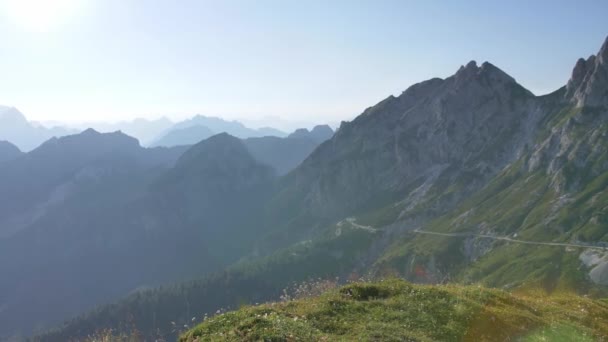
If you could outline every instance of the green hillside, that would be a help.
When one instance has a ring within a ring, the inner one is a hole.
[[[319,296],[290,301],[246,307],[210,318],[186,333],[179,340],[183,342],[200,341],[344,341],[367,340],[398,341],[498,341],[519,338],[524,341],[594,341],[608,338],[608,302],[589,299],[566,293],[554,293],[550,296],[538,291],[519,294],[476,286],[443,285],[439,286],[417,285],[396,279],[370,283],[355,283],[331,290]]]

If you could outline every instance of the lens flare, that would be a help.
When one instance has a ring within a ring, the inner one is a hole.
[[[16,24],[26,30],[38,32],[46,32],[56,27],[61,24],[77,10],[82,0],[4,0],[2,8],[4,15]]]

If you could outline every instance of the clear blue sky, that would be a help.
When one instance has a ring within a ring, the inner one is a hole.
[[[553,91],[565,83],[577,58],[596,53],[608,33],[608,1],[311,1],[307,1],[87,0],[51,0],[0,0],[0,104],[17,106],[30,118],[38,120],[116,120],[121,118],[170,116],[180,118],[197,113],[235,118],[254,118],[267,116],[328,122],[351,118],[390,94],[398,94],[412,84],[433,77],[448,77],[469,60],[490,61],[507,72],[537,95]]]

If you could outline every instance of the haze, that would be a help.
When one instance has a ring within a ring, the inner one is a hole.
[[[3,3],[0,25],[0,75],[0,104],[18,107],[29,119],[41,121],[113,121],[138,117],[183,119],[197,113],[242,119],[273,117],[322,123],[351,119],[369,105],[391,94],[398,94],[414,82],[433,77],[447,77],[467,60],[489,60],[506,70],[521,83],[538,95],[552,91],[568,80],[570,67],[579,56],[593,53],[607,28],[608,3],[601,1],[587,1],[555,6],[549,1],[490,4],[480,1],[463,4],[391,1],[339,1],[329,4],[324,1],[264,1],[264,5],[247,1],[188,1],[57,0],[8,0]]]

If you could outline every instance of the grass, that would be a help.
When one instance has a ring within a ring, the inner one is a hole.
[[[438,286],[414,285],[397,278],[383,281],[351,284],[331,290],[319,296],[291,301],[244,307],[238,310],[213,317],[181,336],[180,342],[207,341],[346,341],[500,341],[514,339],[529,341],[592,341],[608,339],[608,303],[577,296],[566,292],[555,292],[549,296],[542,290],[529,290],[524,293],[509,293],[505,291],[474,286],[446,285]]]

